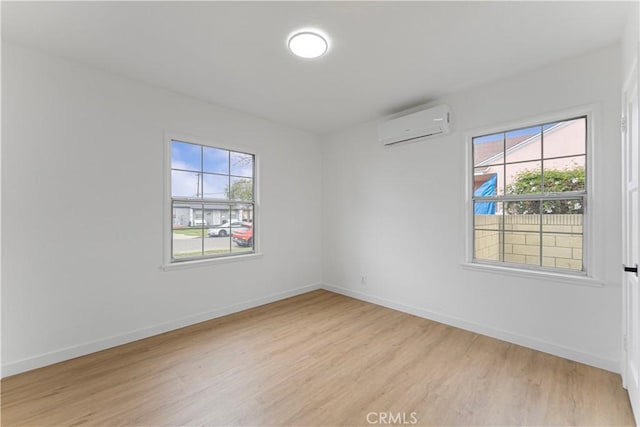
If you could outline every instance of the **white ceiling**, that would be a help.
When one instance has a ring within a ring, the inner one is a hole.
[[[390,2],[96,2],[2,3],[2,35],[4,39],[50,52],[185,94],[315,133],[326,134],[435,99],[445,94],[495,80],[616,42],[620,38],[630,3],[594,2]],[[295,29],[309,26],[323,29],[331,38],[330,52],[319,60],[303,60],[293,57],[286,49],[286,37]]]

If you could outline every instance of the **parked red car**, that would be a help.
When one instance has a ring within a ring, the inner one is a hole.
[[[239,246],[248,247],[253,245],[253,227],[251,223],[244,223],[242,227],[232,230],[232,240]]]

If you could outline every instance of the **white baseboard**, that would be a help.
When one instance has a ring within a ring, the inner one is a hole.
[[[620,373],[620,362],[614,359],[610,359],[539,339],[513,333],[459,318],[408,305],[387,299],[378,297],[361,292],[325,283],[320,287],[326,290],[385,307],[459,328],[546,353],[616,373]]]
[[[3,364],[1,370],[3,378],[9,376],[89,354],[177,329],[237,312],[316,290],[321,288],[321,284],[314,284],[274,294],[206,312],[193,315],[172,321],[93,341],[68,347],[42,354]]]

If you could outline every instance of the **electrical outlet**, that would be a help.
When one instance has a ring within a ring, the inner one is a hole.
[[[361,283],[360,281],[361,286],[366,286],[367,284],[367,276],[363,275],[362,277],[361,275]]]

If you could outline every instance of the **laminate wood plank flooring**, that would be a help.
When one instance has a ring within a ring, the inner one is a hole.
[[[634,425],[628,399],[619,375],[326,291],[319,290],[4,379],[1,392],[2,425],[46,426],[51,425],[136,425],[157,426],[194,425],[316,426],[385,424],[456,425]]]

